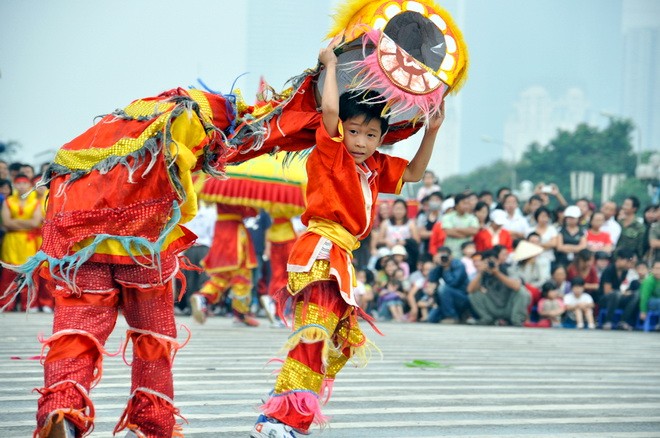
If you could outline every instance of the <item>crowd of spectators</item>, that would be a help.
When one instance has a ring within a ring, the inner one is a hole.
[[[358,272],[360,305],[380,320],[453,324],[508,325],[534,327],[566,327],[632,330],[652,316],[654,329],[660,330],[660,211],[657,205],[648,205],[642,212],[639,199],[633,195],[627,197],[620,206],[610,200],[597,207],[590,199],[579,199],[571,206],[561,194],[556,184],[538,184],[530,197],[522,199],[508,187],[499,188],[495,193],[488,191],[447,194],[442,192],[432,173],[427,172],[416,200],[383,200],[378,207],[377,221],[371,234],[358,251],[354,260]],[[409,212],[414,201],[418,207],[416,215]]]
[[[443,194],[432,172],[426,172],[416,200],[380,200],[373,230],[354,255],[358,284],[358,304],[378,320],[456,324],[507,325],[537,327],[570,327],[632,330],[651,317],[655,329],[660,330],[660,211],[657,205],[650,205],[640,212],[640,202],[635,195],[628,196],[620,206],[609,200],[598,207],[589,199],[580,199],[570,206],[555,184],[538,184],[529,199],[521,199],[506,186],[494,192],[489,191]],[[40,248],[40,233],[47,194],[44,189],[32,190],[49,164],[45,162],[37,173],[31,165],[0,161],[1,242],[0,261],[11,264],[22,264]],[[43,283],[35,299],[28,306],[25,294],[13,303],[0,302],[8,310],[52,312],[53,300]],[[253,234],[257,252],[264,250],[258,243],[268,224],[253,220],[248,228]],[[5,291],[16,274],[3,268],[0,272],[0,290]],[[255,297],[260,275],[259,271],[255,277]],[[180,311],[185,313],[186,303],[179,303]],[[411,212],[413,202],[419,210]]]

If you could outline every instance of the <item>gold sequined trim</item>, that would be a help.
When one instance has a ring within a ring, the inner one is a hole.
[[[306,309],[303,310],[304,304],[303,302],[298,302],[296,306],[294,326],[293,329],[296,330],[303,326],[314,324],[323,326],[327,330],[329,334],[333,333],[340,319],[333,312],[324,309],[313,303],[308,303]],[[303,315],[305,318],[303,321]]]
[[[326,280],[330,279],[330,262],[327,260],[316,260],[313,264],[309,272],[289,272],[288,277],[288,282],[289,290],[295,294],[312,282]]]
[[[295,390],[309,390],[319,394],[323,380],[323,375],[315,372],[302,363],[289,357],[285,361],[279,374],[275,387],[275,393],[279,394]]]

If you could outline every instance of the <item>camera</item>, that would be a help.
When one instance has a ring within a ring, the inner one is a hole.
[[[496,268],[496,262],[493,260],[488,260],[488,265],[489,269],[493,269]]]
[[[550,185],[544,185],[541,189],[542,193],[552,193],[552,186]]]

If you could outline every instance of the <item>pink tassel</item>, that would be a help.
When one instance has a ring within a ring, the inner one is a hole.
[[[326,426],[330,418],[322,414],[321,410],[321,406],[317,395],[311,392],[304,391],[292,392],[284,394],[274,394],[269,399],[260,409],[264,415],[271,417],[280,418],[284,415],[277,415],[294,410],[304,416],[313,416],[312,423],[318,425],[322,428]]]

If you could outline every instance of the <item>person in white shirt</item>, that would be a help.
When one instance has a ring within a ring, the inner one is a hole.
[[[600,231],[609,233],[612,244],[615,248],[621,234],[621,225],[617,222],[616,218],[617,212],[617,204],[612,201],[608,201],[603,203],[600,210],[605,216],[605,220],[604,224],[600,226]]]
[[[506,221],[503,226],[511,235],[513,239],[524,239],[527,235],[530,227],[525,217],[518,213],[517,214],[519,203],[517,197],[512,194],[507,194],[504,199],[503,206],[506,213]]]

